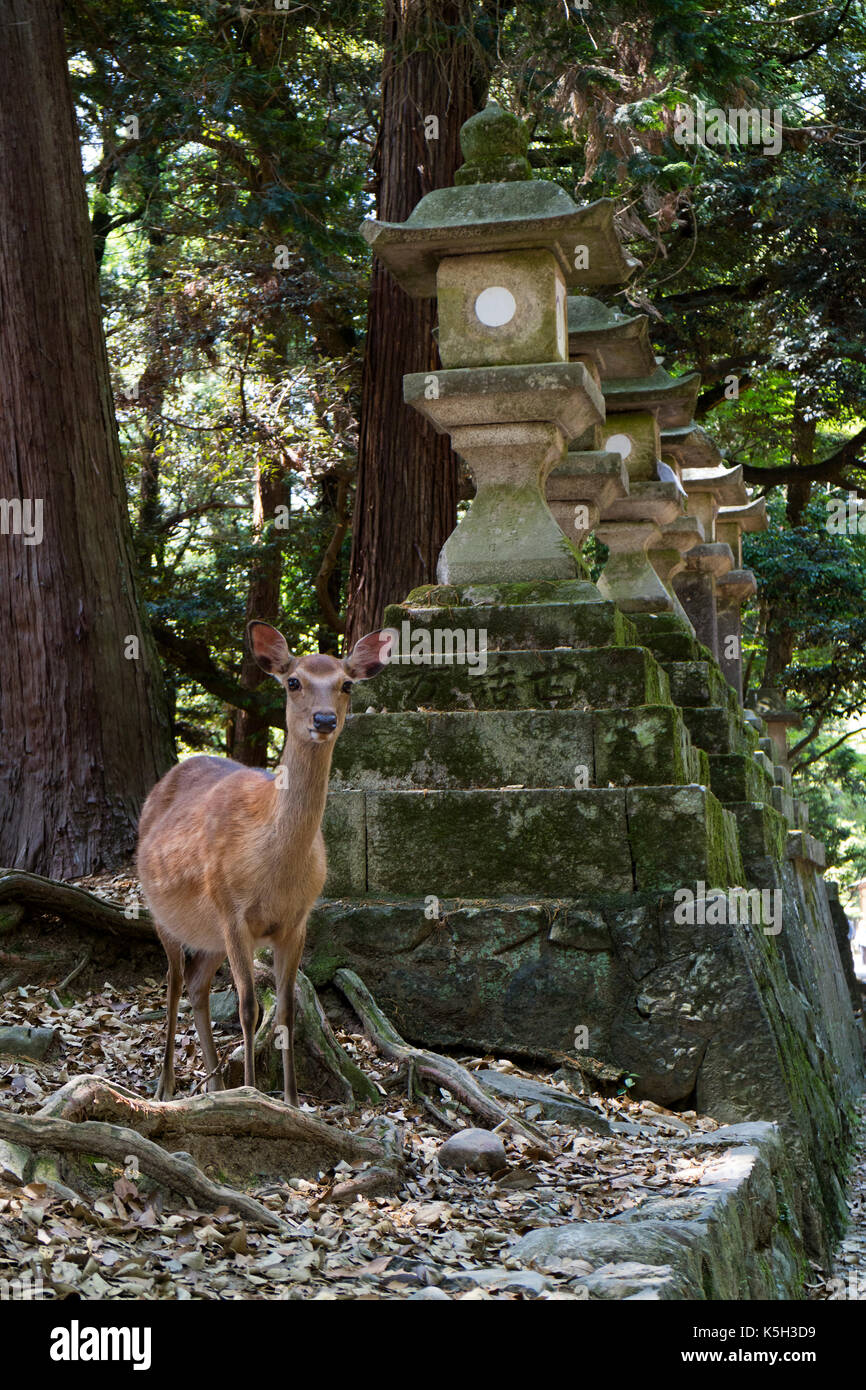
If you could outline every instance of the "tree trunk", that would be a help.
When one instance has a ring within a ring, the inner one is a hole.
[[[259,619],[279,626],[282,553],[288,533],[275,527],[274,520],[277,507],[290,503],[290,490],[287,475],[290,463],[287,458],[276,464],[257,465],[254,511],[254,527],[260,548],[251,565],[245,621]],[[247,765],[266,767],[270,721],[265,712],[255,709],[237,709],[233,720],[229,756]],[[254,690],[270,678],[261,669],[245,646],[240,681],[244,688]]]
[[[173,756],[159,663],[138,603],[122,461],[117,436],[100,315],[97,276],[68,77],[59,0],[0,0],[3,39],[0,45],[0,369],[0,492],[3,496],[0,542],[0,641],[4,655],[0,696],[0,863],[57,877],[80,875],[120,862],[133,848],[137,815],[149,787],[170,766]],[[32,534],[24,534],[28,509]]]
[[[402,400],[402,378],[405,373],[436,370],[440,362],[432,334],[436,321],[435,299],[410,299],[377,261],[373,264],[363,373],[357,484],[353,530],[346,647],[381,623],[383,608],[425,581],[434,581],[438,554],[455,525],[459,482],[458,463],[446,436],[440,435]],[[461,161],[459,142],[460,125],[482,105],[488,76],[481,49],[473,34],[473,7],[465,0],[443,4],[428,0],[385,0],[385,40],[380,129],[375,161],[379,220],[403,222],[424,194],[450,184]],[[425,117],[438,118],[438,139],[425,139]]]
[[[764,671],[758,698],[772,703],[783,704],[784,676],[793,659],[796,643],[796,632],[788,625],[786,612],[770,607],[766,623],[766,657]],[[796,396],[792,424],[791,463],[806,468],[813,463],[817,421],[806,417],[802,400]],[[812,485],[808,480],[793,480],[786,487],[786,518],[791,528],[800,526],[811,495]]]

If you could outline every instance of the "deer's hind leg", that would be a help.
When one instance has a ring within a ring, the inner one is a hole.
[[[215,974],[225,957],[225,952],[214,953],[200,950],[187,952],[184,957],[184,977],[208,1077],[207,1090],[225,1090],[224,1082],[219,1070],[219,1063],[211,1026],[209,1002],[211,985]]]
[[[162,1070],[157,1085],[154,1098],[159,1101],[168,1101],[173,1098],[175,1082],[174,1065],[175,1041],[178,1008],[183,981],[182,948],[178,942],[162,931],[157,922],[156,930],[167,956],[168,962],[166,1030]]]

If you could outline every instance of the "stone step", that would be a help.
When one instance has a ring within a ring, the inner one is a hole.
[[[711,790],[724,805],[730,802],[758,801],[773,804],[774,783],[764,767],[758,764],[753,757],[744,753],[714,754],[709,756],[710,781]]]
[[[807,864],[819,870],[823,870],[826,864],[825,844],[801,829],[790,830],[787,839],[787,855],[790,860],[803,860]]]
[[[753,757],[757,763],[766,773],[771,783],[774,782],[774,764],[760,748],[756,748],[753,754]]]
[[[628,614],[635,629],[639,643],[649,649],[661,662],[707,660],[710,655],[677,615],[672,613],[657,614],[645,613]]]
[[[738,984],[740,957],[729,928],[674,923],[674,893],[615,894],[608,892],[584,898],[535,896],[509,899],[499,896],[451,898],[403,894],[375,901],[358,897],[326,898],[315,907],[309,919],[304,969],[317,987],[328,983],[341,966],[357,971],[403,1036],[427,1046],[551,1048],[574,1054],[578,1027],[589,1032],[579,1046],[594,1057],[611,1058],[657,1080],[661,1103],[683,1099],[692,1091],[710,1033],[723,1035],[719,1045],[735,1052],[743,1032],[743,1015],[731,1007],[741,988],[754,999],[754,986]],[[753,1004],[749,1020],[763,1027],[760,1007]]]
[[[352,695],[352,712],[369,710],[462,709],[627,708],[649,704],[670,704],[669,679],[647,649],[639,647],[602,647],[576,651],[572,649],[548,651],[496,651],[484,654],[483,662],[387,666],[371,683],[357,682]]]
[[[775,785],[772,789],[772,804],[786,819],[792,827],[796,827],[796,819],[794,805],[794,799],[790,792],[780,785]]]
[[[577,1025],[589,1025],[589,1051],[594,1055],[609,1055],[608,1036],[618,1019],[633,1013],[634,985],[625,967],[612,965],[611,956],[620,951],[627,961],[658,963],[657,895],[636,906],[632,894],[606,897],[605,903],[546,898],[541,894],[518,900],[499,897],[428,900],[406,894],[387,901],[356,898],[324,899],[314,909],[309,919],[304,969],[316,986],[326,985],[341,966],[358,971],[382,1007],[405,1036],[430,1046],[471,1044],[483,1048],[501,1045],[573,1049]]]
[[[788,768],[780,763],[774,764],[774,782],[788,793],[792,793],[792,776]]]
[[[698,750],[693,748],[680,713],[671,705],[654,705],[625,710],[575,710],[401,711],[350,716],[335,748],[331,781],[332,789],[401,790],[428,789],[600,787],[708,782],[708,771]]]
[[[328,797],[323,828],[329,855],[328,896],[413,895],[438,897],[536,894],[568,897],[587,892],[620,893],[636,890],[671,889],[700,879],[711,886],[740,883],[742,874],[735,822],[705,787],[691,785],[642,788],[436,791],[334,791]]]
[[[665,661],[663,665],[670,683],[671,697],[674,704],[683,707],[721,706],[735,712],[747,738],[757,744],[757,737],[754,730],[742,720],[742,714],[735,692],[725,679],[716,663],[710,660],[691,660],[687,661]]]
[[[552,649],[559,647],[580,648],[640,645],[632,623],[612,602],[602,599],[594,585],[586,586],[597,597],[591,602],[542,602],[502,605],[419,606],[406,603],[386,607],[383,626],[399,633],[399,654],[434,652],[452,653],[474,643],[475,652],[479,649],[479,634],[483,633],[486,650]]]
[[[752,753],[751,736],[736,713],[729,707],[712,706],[681,706],[680,711],[693,745],[709,754]]]
[[[769,803],[749,801],[726,803],[725,809],[736,819],[743,861],[749,884],[765,885],[775,881],[775,867],[785,858],[788,830],[786,819]]]

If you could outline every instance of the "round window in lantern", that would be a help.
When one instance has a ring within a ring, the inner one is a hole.
[[[516,310],[516,301],[512,293],[505,287],[493,286],[485,289],[477,296],[474,306],[476,316],[481,323],[490,327],[500,327],[509,323],[514,317]]]
[[[632,441],[627,434],[614,434],[607,439],[604,446],[606,451],[620,454],[623,459],[627,459],[631,453],[633,446]]]

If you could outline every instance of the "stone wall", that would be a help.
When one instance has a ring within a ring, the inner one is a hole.
[[[718,666],[675,616],[625,616],[591,586],[574,581],[469,593],[441,589],[418,594],[385,615],[391,627],[410,620],[413,631],[487,631],[486,671],[457,663],[394,665],[357,691],[357,706],[337,746],[325,826],[331,864],[325,898],[311,919],[307,968],[318,983],[346,964],[359,972],[404,1036],[431,1046],[572,1053],[577,1027],[588,1030],[588,1052],[635,1075],[635,1093],[671,1107],[694,1107],[722,1121],[776,1120],[787,1130],[804,1184],[803,1227],[811,1250],[821,1254],[844,1217],[840,1183],[848,1137],[848,1107],[862,1084],[862,1049],[820,870],[822,857],[760,720],[745,717]]]

